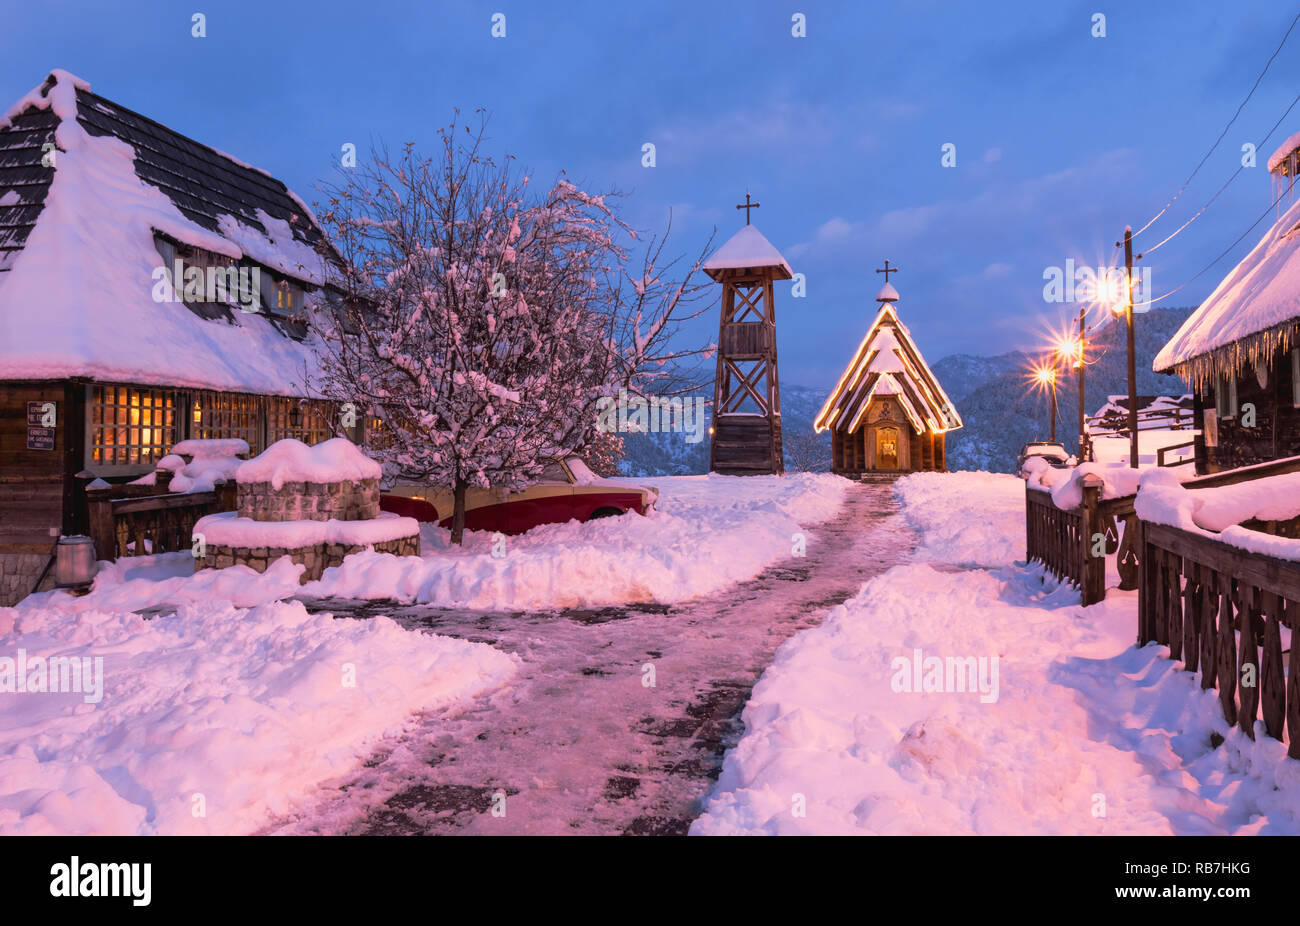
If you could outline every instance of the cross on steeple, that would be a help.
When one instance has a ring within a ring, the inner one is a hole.
[[[736,205],[736,209],[746,209],[746,224],[750,225],[750,211],[751,209],[760,207],[761,203],[755,202],[751,203],[750,198],[750,194],[747,190],[746,195],[746,203]]]
[[[890,268],[890,261],[886,259],[884,268],[875,270],[876,273],[881,273],[885,274],[885,282],[888,283],[888,278],[889,274],[899,272],[899,268],[895,267]]]

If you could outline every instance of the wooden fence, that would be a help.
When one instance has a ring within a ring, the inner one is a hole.
[[[1281,630],[1284,625],[1293,632],[1300,617],[1300,564],[1250,553],[1217,540],[1155,523],[1140,522],[1138,530],[1141,567],[1137,645],[1154,641],[1169,646],[1171,659],[1182,660],[1187,671],[1200,671],[1202,689],[1217,688],[1224,717],[1253,739],[1257,710],[1261,709],[1267,734],[1281,741],[1284,724],[1289,733],[1288,756],[1300,759],[1300,672],[1284,670]]]
[[[1118,553],[1122,589],[1137,588],[1138,566],[1133,527],[1136,520],[1133,508],[1133,495],[1103,501],[1100,497],[1103,482],[1099,476],[1089,475],[1081,480],[1083,501],[1080,507],[1073,509],[1059,509],[1047,490],[1026,485],[1026,513],[1027,559],[1039,561],[1059,578],[1073,582],[1080,589],[1084,606],[1096,603],[1105,598],[1106,562],[1104,555],[1095,555],[1101,549],[1098,538],[1105,537],[1105,554]]]
[[[205,515],[236,509],[235,483],[219,484],[214,492],[143,494],[123,491],[125,487],[86,491],[90,534],[99,560],[113,560],[125,556],[178,551],[191,549],[193,525]]]
[[[1096,474],[1081,479],[1083,502],[1078,509],[1058,509],[1047,490],[1026,485],[1026,515],[1027,559],[1040,561],[1059,578],[1073,582],[1080,588],[1084,606],[1096,603],[1105,598],[1105,559],[1093,554],[1097,547],[1095,540],[1098,534],[1106,535],[1106,554],[1119,553],[1120,589],[1131,590],[1139,587],[1141,554],[1133,496],[1100,500],[1102,481]],[[1182,484],[1191,491],[1237,484],[1260,478],[1300,471],[1300,455],[1253,466],[1192,478]],[[1283,536],[1300,536],[1300,518],[1289,522],[1249,523],[1243,526]]]

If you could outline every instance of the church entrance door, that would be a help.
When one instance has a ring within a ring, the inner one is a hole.
[[[881,469],[898,469],[898,452],[899,430],[894,427],[881,427],[876,430],[876,468]]]

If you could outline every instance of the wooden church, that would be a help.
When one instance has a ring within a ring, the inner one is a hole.
[[[886,262],[885,283],[876,298],[882,307],[814,422],[815,431],[832,431],[833,472],[851,477],[872,473],[898,473],[928,470],[946,471],[945,434],[962,426],[961,418],[918,350],[906,326],[901,323],[894,305],[900,296],[888,280],[888,274],[898,271]]]

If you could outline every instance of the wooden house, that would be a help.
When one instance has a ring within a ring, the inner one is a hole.
[[[1178,374],[1188,381],[1195,397],[1197,473],[1205,474],[1300,455],[1300,202],[1292,202],[1259,243],[1226,277],[1161,350],[1152,364],[1157,372]],[[1284,194],[1295,178],[1300,136],[1292,137],[1269,160],[1270,172]]]
[[[868,473],[896,473],[946,469],[945,449],[946,433],[962,426],[961,418],[917,348],[909,332],[899,319],[893,303],[899,299],[896,289],[887,281],[876,298],[882,307],[814,422],[815,431],[832,431],[832,471],[853,477]]]
[[[12,604],[34,590],[60,535],[86,531],[85,485],[94,477],[117,484],[148,473],[173,444],[188,438],[244,438],[254,454],[280,438],[292,437],[313,443],[338,433],[335,406],[314,397],[309,386],[319,356],[303,315],[305,297],[324,282],[323,237],[309,209],[279,180],[94,93],[86,82],[57,70],[0,118],[0,605]]]

